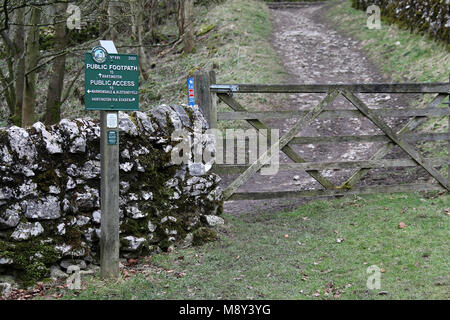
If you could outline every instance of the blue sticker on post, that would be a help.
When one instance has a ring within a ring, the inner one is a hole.
[[[188,78],[188,88],[189,106],[194,106],[195,104],[194,86],[194,78]]]

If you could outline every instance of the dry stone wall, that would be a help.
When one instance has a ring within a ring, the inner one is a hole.
[[[74,120],[62,119],[59,124],[48,127],[39,122],[26,130],[18,127],[0,128],[0,277],[13,277],[21,283],[26,285],[48,276],[51,268],[69,265],[68,259],[89,264],[98,261],[101,214],[99,193],[100,179],[100,128],[98,122],[86,118]],[[222,210],[222,196],[218,176],[210,172],[211,164],[195,163],[173,164],[170,153],[179,142],[170,137],[174,130],[183,129],[191,133],[196,122],[203,133],[207,128],[207,123],[197,108],[163,105],[149,112],[120,113],[120,227],[121,255],[127,259],[168,249],[176,245],[187,245],[202,242],[202,236],[216,221]],[[193,147],[212,151],[214,147],[213,139],[203,139]]]

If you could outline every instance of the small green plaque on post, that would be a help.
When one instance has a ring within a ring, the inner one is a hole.
[[[111,130],[107,132],[107,141],[108,145],[117,145],[118,141],[118,132],[113,130]]]
[[[123,54],[108,54],[104,48],[100,46],[95,48],[89,53],[85,53],[85,102],[86,110],[134,111],[139,109],[139,64],[137,55]]]

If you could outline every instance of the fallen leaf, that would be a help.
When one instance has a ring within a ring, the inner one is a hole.
[[[398,226],[399,229],[403,229],[407,227],[407,226],[404,222],[400,222]]]
[[[381,268],[380,271],[381,273],[385,273],[387,271],[383,268]]]

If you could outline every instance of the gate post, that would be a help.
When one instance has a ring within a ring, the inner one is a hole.
[[[216,126],[217,116],[215,110],[213,110],[213,101],[210,90],[210,85],[211,83],[209,74],[205,72],[196,72],[194,75],[195,104],[197,104],[201,111],[207,121],[210,128],[215,128]]]
[[[215,129],[217,129],[217,94],[215,93],[210,92],[211,100],[211,121],[210,128]],[[214,70],[209,71],[210,85],[212,84],[216,84],[216,74]]]

